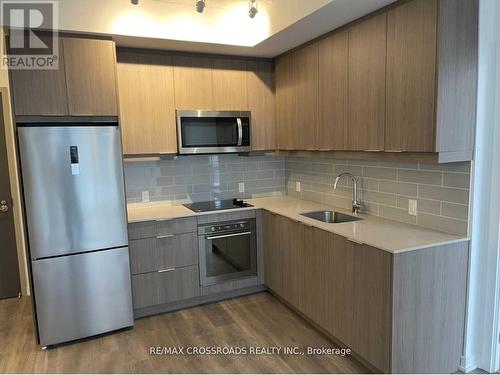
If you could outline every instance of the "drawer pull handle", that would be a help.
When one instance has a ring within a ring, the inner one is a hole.
[[[158,222],[162,222],[172,220],[168,218],[164,218],[166,219],[157,219],[154,221]]]
[[[170,272],[175,270],[175,268],[169,268],[167,269],[159,270],[156,272],[161,273]]]
[[[170,238],[174,236],[173,234],[169,234],[167,235],[160,235],[155,238],[159,239]]]

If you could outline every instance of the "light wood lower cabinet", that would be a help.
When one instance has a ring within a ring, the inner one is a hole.
[[[391,328],[391,284],[392,258],[391,253],[368,246],[347,241],[347,250],[353,254],[353,317],[352,346],[355,351],[378,369],[386,372],[390,372]]]
[[[464,330],[468,242],[440,246],[396,254],[351,241],[341,236],[265,211],[263,215],[265,283],[271,290],[339,341],[350,348],[375,369],[384,372],[407,373],[454,373],[459,367]]]
[[[264,280],[266,285],[279,294],[283,293],[283,276],[282,268],[280,265],[282,261],[282,254],[279,245],[279,231],[278,215],[265,211],[264,211],[262,216],[263,224],[263,241],[265,250],[263,255],[264,257]]]

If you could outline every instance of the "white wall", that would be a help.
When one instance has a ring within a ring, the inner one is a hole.
[[[498,339],[499,286],[500,254],[499,244],[500,188],[500,27],[498,23],[500,19],[500,0],[480,0],[478,99],[476,142],[472,197],[472,220],[471,257],[469,275],[469,292],[466,325],[466,337],[461,367],[462,371],[470,371],[477,367],[492,372],[497,371]]]

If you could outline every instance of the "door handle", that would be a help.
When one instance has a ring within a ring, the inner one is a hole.
[[[212,236],[205,237],[207,241],[208,240],[219,239],[224,238],[241,236],[248,235],[249,235],[253,232],[247,231],[249,232],[244,232],[229,234],[226,235]]]
[[[237,146],[241,146],[242,144],[243,131],[241,118],[237,118],[238,134],[238,141]]]
[[[0,202],[0,212],[4,213],[8,211],[9,209],[8,204],[7,206],[7,201],[3,200],[1,201]]]

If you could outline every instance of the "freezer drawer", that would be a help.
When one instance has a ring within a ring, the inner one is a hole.
[[[32,265],[37,319],[40,344],[44,346],[70,341],[134,325],[133,318],[130,271],[128,251],[128,247],[33,261]]]

